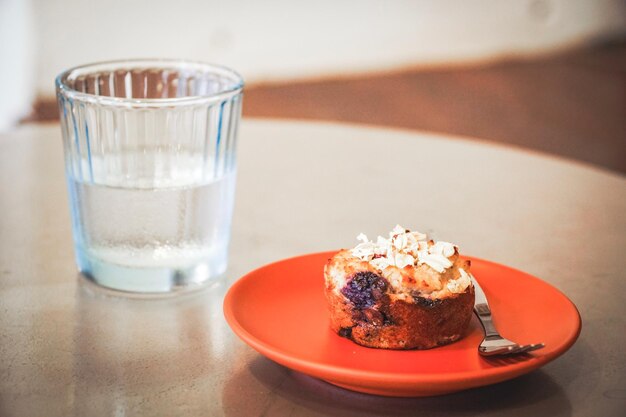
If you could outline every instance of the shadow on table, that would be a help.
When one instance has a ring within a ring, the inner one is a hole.
[[[398,398],[375,396],[349,391],[283,367],[263,357],[259,356],[250,364],[249,368],[235,376],[227,383],[223,395],[223,404],[225,415],[229,416],[250,415],[286,415],[311,416],[316,415],[351,416],[378,415],[391,416],[407,416],[412,415],[431,416],[474,415],[499,411],[508,416],[548,415],[553,416],[568,416],[572,414],[571,404],[561,387],[555,383],[551,377],[541,371],[536,371],[524,376],[505,382],[489,386],[437,397],[411,398]],[[250,386],[252,378],[260,381],[264,390],[253,390]]]

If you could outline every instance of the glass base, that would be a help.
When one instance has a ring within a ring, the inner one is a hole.
[[[161,265],[149,267],[132,265],[121,265],[105,261],[89,255],[86,251],[77,250],[77,261],[80,272],[88,279],[96,284],[109,289],[136,294],[161,294],[185,292],[203,288],[216,277],[224,273],[227,265],[226,256],[221,256],[219,263],[214,259],[205,260],[189,265],[173,267]]]

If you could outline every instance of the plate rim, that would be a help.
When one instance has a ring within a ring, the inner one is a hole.
[[[233,332],[244,342],[261,354],[289,368],[294,369],[325,380],[341,382],[346,377],[352,379],[357,378],[364,382],[392,382],[404,385],[409,384],[427,383],[435,385],[445,385],[449,387],[452,382],[463,382],[466,387],[470,381],[475,382],[492,381],[500,376],[505,380],[525,374],[543,366],[560,356],[569,350],[577,340],[582,330],[582,318],[576,306],[564,293],[554,286],[533,275],[515,268],[492,261],[467,255],[461,257],[500,268],[508,269],[523,274],[526,278],[534,280],[554,291],[567,302],[575,314],[576,328],[574,332],[564,339],[564,343],[551,353],[514,364],[486,369],[456,372],[436,373],[397,373],[366,370],[350,368],[299,358],[283,352],[273,346],[260,340],[242,326],[235,317],[234,308],[234,295],[245,283],[263,270],[279,264],[301,258],[326,256],[331,257],[340,250],[329,250],[296,255],[271,262],[256,268],[238,278],[229,288],[224,299],[223,312],[227,322]],[[324,371],[324,376],[320,376],[320,369]],[[476,387],[482,384],[471,384]],[[298,364],[297,370],[293,364]]]

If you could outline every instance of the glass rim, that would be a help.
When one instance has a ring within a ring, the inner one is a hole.
[[[125,59],[104,61],[81,65],[70,68],[60,73],[55,79],[55,84],[57,95],[90,103],[122,107],[161,107],[187,105],[198,105],[227,99],[241,93],[244,86],[244,81],[242,76],[234,70],[225,66],[193,60],[154,58],[139,58],[137,59]],[[234,84],[223,90],[215,93],[204,95],[193,95],[181,97],[153,98],[140,98],[105,96],[79,91],[67,84],[68,80],[75,79],[82,75],[87,75],[94,72],[107,70],[113,72],[118,69],[125,69],[129,71],[152,69],[194,69],[208,73],[221,74],[232,80]]]

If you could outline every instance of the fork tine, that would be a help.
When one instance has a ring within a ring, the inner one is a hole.
[[[528,346],[519,345],[517,344],[512,346],[511,346],[507,353],[505,354],[510,355],[521,353],[525,351],[524,349]]]
[[[545,347],[544,343],[536,343],[538,344],[533,344],[527,345],[530,347],[524,352],[529,352],[540,349],[544,347]]]
[[[500,354],[504,355],[514,355],[526,353],[543,348],[545,346],[542,342],[537,344],[534,344],[520,345],[513,346],[507,351]]]
[[[527,352],[531,345],[517,345],[509,354],[513,355],[514,354],[518,354]]]

